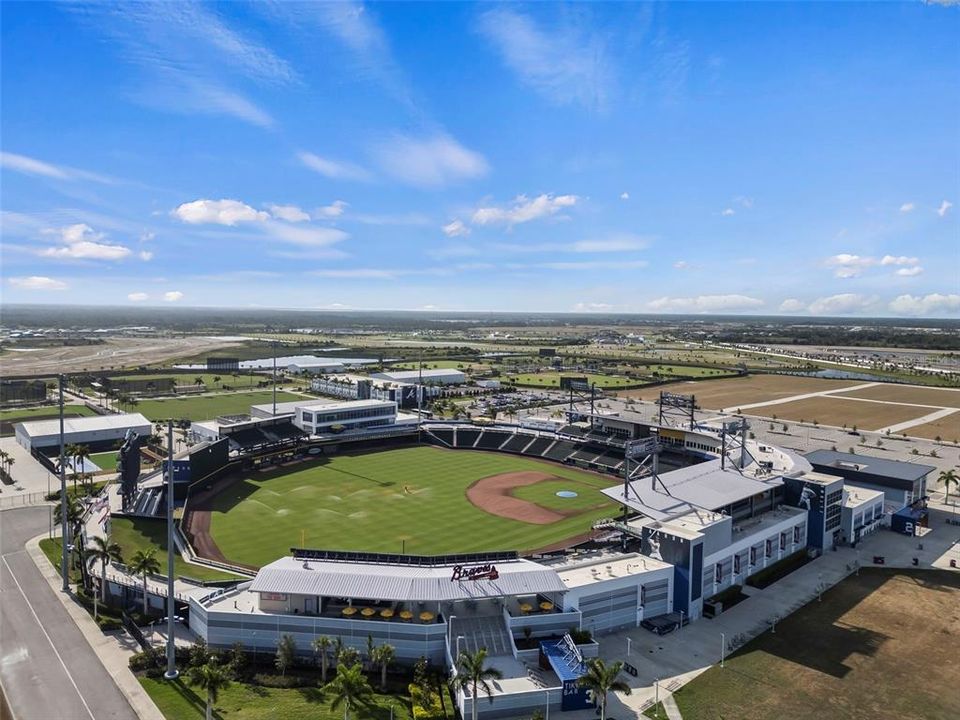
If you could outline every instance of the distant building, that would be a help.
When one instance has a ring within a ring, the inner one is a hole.
[[[842,477],[846,481],[847,485],[882,491],[889,509],[898,510],[926,497],[926,476],[935,470],[934,466],[885,459],[871,456],[827,450],[816,450],[805,456],[816,471]]]
[[[206,361],[206,367],[208,371],[216,372],[231,371],[239,370],[240,366],[240,360],[236,357],[208,357]]]
[[[424,369],[422,370],[394,370],[370,374],[374,378],[406,383],[417,383],[421,382],[425,385],[435,384],[450,385],[464,384],[467,376],[461,371],[454,369]]]
[[[285,403],[252,405],[250,409],[251,418],[265,418],[291,415],[295,426],[307,433],[319,434],[395,424],[397,417],[397,406],[395,402],[372,400],[361,400],[342,402],[332,402],[320,399],[312,400],[304,399]]]

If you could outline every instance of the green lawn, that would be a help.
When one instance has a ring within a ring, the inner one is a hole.
[[[824,593],[822,602],[811,602],[777,624],[776,633],[766,632],[727,659],[724,668],[715,665],[673,694],[684,720],[718,719],[759,720],[786,718],[797,720],[902,718],[912,720],[943,720],[960,717],[960,693],[956,692],[958,619],[957,608],[960,597],[960,575],[944,570],[890,570],[867,568]]]
[[[565,372],[562,376],[586,377],[588,382],[602,388],[614,388],[626,386],[634,386],[643,379],[630,378],[622,376],[617,376],[587,373]],[[549,372],[515,375],[508,377],[509,381],[521,385],[549,387],[559,388],[561,373]]]
[[[9,436],[14,435],[13,424],[21,422],[42,419],[55,419],[59,417],[59,411],[56,405],[42,407],[0,410],[0,435]],[[96,413],[84,405],[65,405],[64,410],[66,418],[96,415]]]
[[[279,718],[286,720],[343,720],[343,711],[331,711],[329,700],[321,688],[277,689],[235,682],[219,693],[214,716],[227,720],[273,720]],[[201,720],[204,716],[206,693],[183,679],[172,681],[139,677],[141,685],[168,720]],[[351,716],[352,720],[390,720],[392,706],[394,720],[411,720],[409,699],[401,696],[375,693],[372,706]]]
[[[138,412],[153,420],[163,419],[171,417],[180,419],[197,420],[212,419],[219,415],[248,414],[251,405],[272,403],[273,392],[269,390],[248,392],[227,393],[210,396],[175,398],[155,400],[142,400],[136,406],[128,408],[128,412]],[[277,391],[277,403],[303,399],[300,395],[282,391]]]
[[[60,538],[45,538],[39,541],[39,547],[60,576],[62,546]],[[75,583],[80,581],[80,571],[71,567],[69,570],[69,582]]]
[[[476,370],[488,367],[486,363],[455,359],[453,360],[423,360],[423,369],[455,369],[466,370],[469,368]],[[418,363],[415,361],[411,362],[403,362],[391,364],[389,369],[398,370],[414,370],[418,369]]]
[[[123,562],[128,562],[138,550],[155,549],[162,568],[161,574],[166,575],[166,522],[161,519],[139,518],[121,518],[113,517],[110,522],[112,540],[121,546]],[[178,553],[174,559],[176,575],[189,577],[199,580],[236,580],[237,576],[205,567],[186,563]]]
[[[658,373],[662,376],[695,377],[695,378],[706,377],[716,377],[733,375],[734,373],[720,369],[707,367],[674,365],[650,365],[644,367],[644,371],[650,374]]]
[[[105,452],[95,453],[90,455],[90,460],[103,470],[116,470],[118,451],[107,451]]]
[[[454,451],[424,446],[352,455],[338,455],[303,465],[303,469],[254,473],[216,495],[210,530],[223,555],[236,562],[261,566],[289,553],[289,548],[300,544],[302,530],[305,545],[313,548],[399,552],[405,547],[407,553],[426,554],[503,550],[533,550],[588,531],[593,521],[609,514],[617,507],[598,492],[616,480],[552,463],[496,453],[461,450]],[[553,524],[537,525],[494,516],[472,505],[465,497],[466,488],[481,478],[512,471],[540,471],[564,480],[556,486],[577,491],[583,500],[588,511]]]

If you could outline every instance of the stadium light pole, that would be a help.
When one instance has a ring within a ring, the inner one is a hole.
[[[166,647],[167,667],[164,677],[168,680],[175,680],[178,676],[175,661],[175,622],[174,618],[175,610],[174,583],[174,543],[173,520],[174,493],[173,450],[173,420],[168,418],[167,489],[167,542],[168,546],[167,569],[167,628],[168,634]]]
[[[61,588],[63,592],[69,592],[68,571],[68,527],[67,492],[65,466],[64,400],[65,375],[61,373],[58,377],[59,417],[59,458],[61,521],[61,569],[62,583]]]

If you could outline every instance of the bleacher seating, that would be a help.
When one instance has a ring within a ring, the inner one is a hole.
[[[480,435],[475,445],[477,449],[497,450],[511,436],[507,432],[492,430],[484,430]]]
[[[546,437],[540,437],[536,438],[527,446],[524,454],[532,456],[542,456],[544,452],[555,442],[555,438],[550,436]]]
[[[615,469],[619,467],[624,461],[624,456],[621,450],[620,452],[613,450],[606,450],[596,458],[595,463]]]
[[[429,433],[442,443],[452,447],[454,443],[454,430],[447,428],[432,428]]]
[[[521,433],[516,433],[505,443],[501,447],[500,449],[507,452],[522,453],[525,448],[529,445],[534,438],[532,435]]]
[[[543,457],[553,460],[562,462],[578,448],[573,443],[560,440],[543,453]]]
[[[456,432],[456,448],[472,448],[480,435],[482,431],[473,429],[466,429],[458,428]]]
[[[572,453],[569,457],[570,460],[582,462],[582,463],[593,464],[596,459],[598,454],[597,451],[588,449],[580,449]]]

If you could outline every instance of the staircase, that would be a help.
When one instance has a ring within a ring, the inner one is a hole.
[[[489,656],[513,655],[512,644],[503,615],[490,615],[492,616],[457,617],[453,630],[457,636],[463,636],[460,645],[461,650],[466,650],[472,653],[482,648],[486,648]]]

